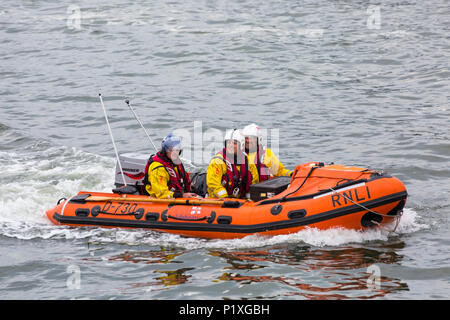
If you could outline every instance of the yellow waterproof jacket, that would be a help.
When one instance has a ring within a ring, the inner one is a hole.
[[[264,152],[263,161],[267,168],[269,169],[271,178],[272,177],[285,176],[289,176],[291,175],[293,171],[291,170],[286,169],[276,156],[271,150],[271,149],[266,148]],[[249,163],[256,165],[257,161],[255,158],[256,156],[256,152],[253,152],[248,154]],[[257,184],[259,182],[259,178],[258,173],[256,173],[257,177],[256,182]]]
[[[146,190],[148,194],[152,197],[165,199],[166,198],[174,198],[174,192],[169,190],[168,185],[170,178],[169,174],[162,163],[155,161],[149,166],[148,173],[148,179],[150,183],[146,185]],[[177,170],[176,166],[174,170]]]
[[[229,195],[226,188],[222,184],[222,180],[223,176],[227,174],[227,166],[224,160],[222,155],[218,154],[212,158],[207,169],[206,181],[207,183],[207,193],[210,198],[218,198],[233,197],[233,195]],[[257,169],[255,165],[249,163],[249,170],[252,175],[252,180],[251,184],[257,183],[258,176]],[[240,195],[241,199],[247,195]],[[240,171],[240,166],[237,166],[238,171]]]

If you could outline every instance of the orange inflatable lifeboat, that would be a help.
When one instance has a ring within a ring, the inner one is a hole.
[[[112,193],[82,192],[67,199],[62,198],[54,208],[46,212],[47,217],[56,225],[108,227],[135,228],[149,229],[195,237],[208,238],[240,238],[253,234],[265,235],[269,236],[294,233],[308,227],[321,229],[338,228],[361,230],[398,222],[407,198],[406,188],[400,180],[385,173],[364,168],[312,162],[297,166],[291,178],[281,177],[268,180],[251,187],[251,200],[229,199],[156,199],[141,195]]]

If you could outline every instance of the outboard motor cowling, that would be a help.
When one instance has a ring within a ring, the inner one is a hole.
[[[124,174],[126,184],[128,185],[135,186],[139,193],[143,194],[145,172],[145,168],[149,157],[147,155],[127,153],[119,156],[120,163]],[[119,166],[116,160],[115,175],[115,185],[117,189],[124,186],[122,174]]]

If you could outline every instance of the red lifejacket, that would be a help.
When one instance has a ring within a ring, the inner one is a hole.
[[[228,195],[236,195],[235,189],[239,187],[239,194],[240,196],[244,195],[249,192],[250,187],[252,180],[252,175],[249,169],[248,158],[244,153],[240,152],[240,159],[239,163],[230,162],[226,156],[226,150],[225,148],[217,154],[221,155],[226,164],[227,170],[226,174],[222,176],[222,185],[226,188]],[[236,169],[239,164],[240,166],[240,170]]]
[[[156,161],[162,164],[161,166],[157,166],[152,170],[162,167],[164,167],[168,173],[170,178],[168,185],[169,190],[180,193],[191,192],[191,183],[190,178],[187,172],[186,172],[182,163],[175,165],[166,155],[159,151],[156,155],[152,155],[147,162],[145,170],[144,186],[150,183],[148,173],[149,168],[152,163]],[[146,190],[145,186],[143,190]]]
[[[258,172],[259,178],[259,182],[262,182],[267,180],[270,179],[270,171],[268,167],[264,164],[264,160],[260,158],[260,150],[259,145],[255,156],[256,163],[256,167]],[[266,155],[265,154],[264,150],[262,150],[264,155]]]

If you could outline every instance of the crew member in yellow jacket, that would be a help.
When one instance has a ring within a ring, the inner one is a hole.
[[[146,193],[152,197],[165,199],[168,198],[187,198],[198,197],[196,194],[191,192],[191,183],[189,175],[185,170],[183,165],[179,157],[181,152],[181,138],[172,134],[170,134],[162,140],[161,149],[157,154],[151,156],[148,161],[145,172],[144,184]]]
[[[285,168],[271,149],[265,148],[262,142],[262,132],[260,127],[255,124],[249,124],[243,130],[243,134],[245,141],[245,152],[247,152],[250,164],[254,164],[256,166],[258,178],[256,179],[256,183],[265,181],[273,177],[286,176],[292,176],[293,171]]]
[[[242,136],[239,130],[234,129],[226,131],[225,138],[225,145],[224,149],[218,152],[210,161],[207,171],[206,178],[208,197],[213,198],[222,198],[229,197],[240,198],[249,197],[249,186],[254,183],[257,175],[255,164],[249,164],[247,156],[241,149],[242,140]]]

